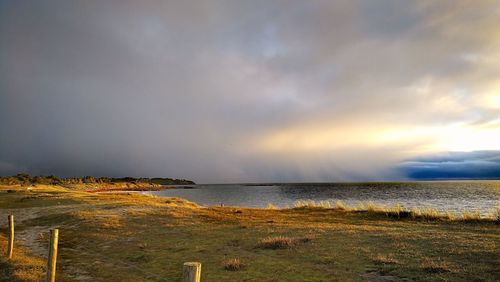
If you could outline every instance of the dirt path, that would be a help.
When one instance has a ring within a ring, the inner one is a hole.
[[[15,237],[16,243],[30,250],[35,256],[45,257],[47,253],[46,247],[40,243],[40,238],[43,238],[43,234],[48,233],[50,229],[57,227],[55,226],[35,226],[24,224],[27,220],[35,219],[45,214],[45,211],[50,211],[50,213],[57,212],[60,210],[67,212],[68,210],[75,209],[74,205],[66,205],[62,206],[57,206],[20,208],[12,209],[3,209],[1,210],[3,214],[13,214],[14,216],[15,230],[16,228]],[[7,228],[8,224],[6,220],[0,222],[0,228]]]

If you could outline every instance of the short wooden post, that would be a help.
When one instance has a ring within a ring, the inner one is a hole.
[[[49,282],[55,282],[56,268],[57,253],[58,247],[58,229],[54,229],[50,231],[50,239],[49,252],[48,259],[47,274],[46,281]]]
[[[185,282],[200,282],[201,280],[201,263],[197,262],[185,262],[183,265],[183,274],[182,281]]]
[[[14,239],[14,216],[9,214],[8,219],[9,233],[9,237],[7,253],[8,258],[10,259],[13,257]]]

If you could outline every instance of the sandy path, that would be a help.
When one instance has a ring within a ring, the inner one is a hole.
[[[34,255],[44,257],[47,255],[46,247],[39,242],[39,238],[42,238],[43,233],[48,233],[50,229],[57,227],[55,226],[37,226],[27,225],[23,224],[28,220],[34,219],[44,215],[49,209],[51,213],[65,212],[76,209],[75,205],[62,205],[60,206],[36,207],[9,209],[0,209],[0,213],[6,216],[10,214],[14,214],[14,222],[16,231],[15,234],[15,239],[16,243],[31,250]],[[7,220],[0,220],[0,228],[7,228],[8,223]]]

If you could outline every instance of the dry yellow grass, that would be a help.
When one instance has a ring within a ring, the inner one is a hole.
[[[428,258],[424,258],[421,264],[421,268],[425,271],[431,273],[455,272],[455,266],[448,262],[440,260],[433,260]]]
[[[305,243],[310,241],[313,238],[310,236],[306,236],[298,238],[298,237],[275,236],[271,237],[268,237],[260,240],[258,244],[258,247],[265,249],[287,249],[295,246],[301,243]]]
[[[454,220],[455,218],[454,214],[448,211],[444,212],[444,213],[434,208],[424,208],[422,209],[418,208],[414,208],[411,210],[412,214],[412,218],[418,219],[433,220],[438,220],[443,219]]]
[[[462,212],[461,219],[463,221],[480,221],[483,219],[479,210],[473,211],[469,211],[465,210]]]
[[[29,255],[27,251],[23,247],[16,245],[14,255],[12,259],[8,261],[2,252],[2,257],[0,259],[0,281],[12,281],[35,282],[42,281],[45,277],[45,267],[46,262],[40,258]],[[6,250],[6,238],[0,234],[0,250]]]
[[[267,249],[285,249],[290,248],[296,245],[297,241],[293,238],[281,236],[276,236],[278,237],[268,237],[261,240],[260,240],[258,245],[260,248]]]
[[[268,203],[266,207],[266,209],[278,209],[276,206],[271,203]]]
[[[366,209],[366,211],[371,212],[377,212],[378,208],[372,201],[370,201],[366,203],[366,207],[362,207],[361,210]]]
[[[294,203],[294,208],[332,208],[331,203],[328,201],[323,201],[317,202],[310,200],[299,200]]]
[[[295,201],[294,208],[300,209],[308,208],[317,209],[332,209],[349,212],[365,212],[369,214],[380,215],[384,215],[391,218],[405,218],[429,220],[463,221],[465,222],[482,221],[500,221],[500,207],[497,207],[495,212],[488,215],[482,216],[480,210],[470,211],[463,211],[461,215],[457,217],[452,211],[440,211],[434,208],[417,208],[407,209],[401,206],[399,203],[389,207],[379,206],[370,201],[365,203],[359,203],[356,207],[352,207],[339,200],[333,204],[329,201],[322,201],[316,202],[312,200]]]
[[[70,281],[81,279],[101,281],[133,281],[156,280],[157,276],[173,281],[180,281],[182,262],[195,260],[203,263],[203,281],[280,281],[284,279],[291,281],[328,281],[334,276],[341,281],[359,280],[369,269],[375,276],[383,274],[414,281],[466,281],[471,280],[494,281],[497,266],[492,262],[497,257],[496,246],[500,239],[497,224],[483,220],[471,223],[462,221],[434,220],[397,220],[406,216],[402,206],[382,207],[367,203],[355,208],[333,202],[328,204],[308,202],[306,207],[287,209],[252,209],[229,207],[200,208],[195,204],[179,199],[156,198],[132,194],[115,195],[75,192],[48,187],[41,190],[28,192],[21,190],[9,194],[0,188],[0,210],[16,208],[16,212],[30,216],[21,221],[23,215],[19,213],[19,228],[27,232],[59,226],[61,231],[58,269],[68,276]],[[30,267],[16,273],[28,281],[36,278],[36,261],[18,262]],[[224,265],[239,265],[228,258],[236,258],[246,266],[243,271],[226,271]],[[423,209],[415,219],[432,218],[436,212]],[[259,238],[266,238],[272,249],[262,249]],[[13,270],[3,281],[16,281]],[[38,243],[47,244],[47,237],[42,237]],[[286,245],[285,250],[275,246]],[[58,281],[64,280],[60,274]]]
[[[342,202],[343,201],[338,200],[337,202],[336,200],[335,208],[339,210],[345,211],[349,211],[353,210],[353,209]]]
[[[398,260],[392,255],[389,255],[379,254],[375,256],[371,259],[376,263],[383,264],[398,264],[402,263]]]
[[[242,270],[245,266],[245,264],[238,258],[231,258],[233,259],[228,259],[223,262],[223,266],[225,270],[232,271],[237,271]]]

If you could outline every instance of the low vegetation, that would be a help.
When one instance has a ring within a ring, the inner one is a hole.
[[[281,236],[276,236],[278,237],[268,237],[261,240],[260,241],[258,245],[260,248],[267,249],[285,249],[290,248],[296,245],[297,244],[297,240],[293,238]]]
[[[497,207],[488,214],[482,217],[479,210],[471,211],[464,210],[459,216],[449,211],[442,212],[434,208],[417,208],[407,209],[398,204],[391,207],[379,206],[376,205],[372,202],[362,203],[355,207],[351,207],[340,201],[336,201],[335,205],[328,201],[322,201],[318,202],[312,201],[297,201],[294,206],[295,209],[311,208],[316,209],[331,209],[348,212],[359,213],[366,213],[376,215],[383,215],[390,218],[404,219],[406,218],[428,220],[439,220],[473,222],[483,221],[490,222],[500,222],[500,207]]]
[[[38,257],[30,256],[25,248],[16,246],[15,256],[9,261],[5,256],[3,251],[7,249],[6,237],[0,234],[0,250],[2,250],[2,256],[0,258],[0,281],[24,281],[35,282],[42,281],[45,277],[45,261]]]
[[[390,254],[386,255],[377,254],[379,255],[375,255],[372,260],[376,263],[385,265],[388,264],[392,264],[396,265],[402,263],[397,259],[396,259],[394,255]]]
[[[424,259],[422,262],[421,266],[424,271],[431,273],[441,273],[452,272],[454,271],[454,267],[450,263],[445,261],[428,259]]]
[[[48,176],[33,176],[23,173],[14,176],[0,177],[0,185],[35,185],[39,184],[50,185],[63,185],[86,184],[108,184],[119,183],[146,184],[169,185],[191,185],[196,184],[192,181],[184,179],[162,178],[144,178],[124,177],[120,178],[100,177],[97,178],[92,176],[64,178],[52,175]]]
[[[15,186],[0,186],[0,215],[14,214],[16,222],[16,246],[13,260],[8,260],[0,253],[0,281],[43,281],[47,253],[48,231],[52,228],[60,228],[57,281],[180,281],[183,262],[198,261],[202,263],[202,281],[367,281],[382,281],[387,278],[405,281],[496,281],[499,276],[498,257],[500,242],[500,225],[491,220],[435,220],[435,211],[420,210],[420,215],[415,211],[406,211],[400,207],[383,208],[366,202],[364,207],[351,207],[342,203],[300,204],[290,209],[254,209],[227,207],[202,208],[184,199],[152,197],[134,194],[105,194],[71,190],[61,186],[37,185],[30,188]],[[5,250],[6,219],[0,216],[0,250]],[[424,221],[424,215],[433,219]]]
[[[238,271],[242,270],[245,266],[245,264],[238,258],[231,258],[233,259],[228,259],[223,262],[224,269],[230,271]]]
[[[287,249],[296,246],[301,243],[305,243],[310,241],[312,237],[304,237],[298,238],[282,236],[276,236],[274,237],[268,237],[260,240],[258,246],[259,247],[265,249]]]

